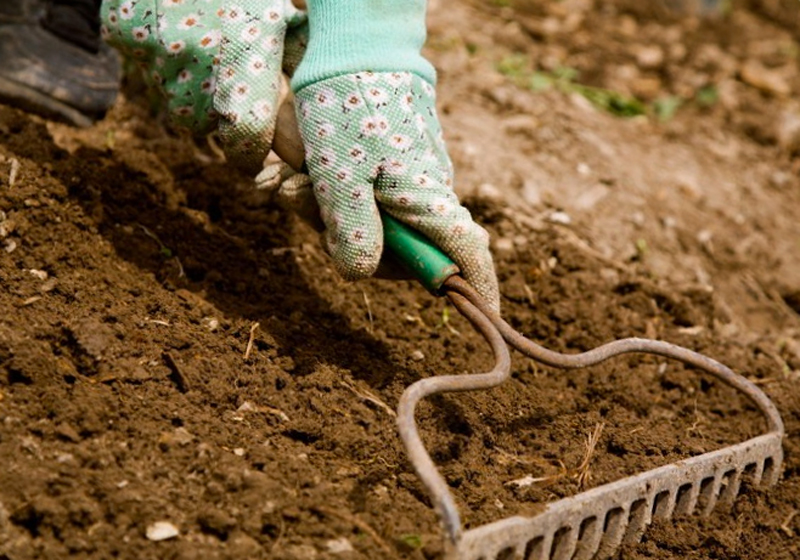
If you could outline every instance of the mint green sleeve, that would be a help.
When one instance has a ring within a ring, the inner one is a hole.
[[[309,23],[309,45],[304,57],[292,80],[292,89],[296,92],[307,86],[333,77],[362,72],[411,72],[431,84],[435,84],[436,75],[433,67],[420,53],[426,38],[426,0],[307,0]]]

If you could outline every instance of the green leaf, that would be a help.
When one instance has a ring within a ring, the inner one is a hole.
[[[702,88],[698,91],[695,97],[697,103],[703,107],[710,107],[717,103],[719,99],[719,93],[717,89],[713,84]]]
[[[412,549],[420,549],[423,545],[422,537],[418,534],[404,534],[399,537],[400,541],[407,546]]]
[[[683,99],[677,96],[668,96],[663,98],[657,99],[654,103],[654,108],[655,114],[659,121],[664,122],[671,120],[683,103]]]
[[[529,80],[529,87],[533,92],[538,92],[546,90],[550,88],[552,84],[552,78],[545,74],[540,72],[534,72],[531,76]]]

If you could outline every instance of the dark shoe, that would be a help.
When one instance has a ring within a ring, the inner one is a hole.
[[[104,115],[114,102],[119,87],[120,63],[116,53],[103,44],[96,54],[67,41],[44,29],[40,23],[44,13],[44,4],[34,0],[0,0],[0,102],[50,118],[65,121],[77,126],[89,126]]]

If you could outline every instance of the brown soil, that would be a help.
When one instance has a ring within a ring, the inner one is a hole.
[[[314,234],[219,160],[207,145],[176,135],[150,116],[141,100],[129,95],[95,128],[78,131],[0,106],[0,558],[204,558],[439,558],[441,549],[439,523],[398,439],[392,412],[404,388],[423,376],[485,370],[491,362],[487,347],[462,318],[411,282],[344,283],[336,277]],[[521,332],[555,351],[578,352],[627,335],[660,338],[706,353],[761,384],[787,422],[782,482],[769,492],[746,487],[732,511],[659,523],[619,559],[787,559],[800,557],[800,466],[796,437],[800,424],[800,238],[795,209],[800,208],[800,82],[797,2],[737,1],[731,13],[718,19],[679,18],[658,8],[666,3],[595,0],[472,2],[431,1],[429,54],[440,71],[440,105],[462,196],[493,235],[506,319]],[[418,417],[427,445],[455,493],[466,527],[536,510],[549,501],[581,492],[574,472],[584,458],[586,437],[600,422],[605,426],[590,464],[590,487],[746,439],[765,429],[756,411],[733,391],[678,364],[640,356],[566,374],[515,355],[512,381],[490,392],[441,397],[421,405]],[[638,96],[643,102],[680,97],[684,105],[670,118],[611,116],[567,88],[536,91],[524,87],[535,71],[557,72],[575,68],[580,83]],[[145,530],[156,521],[169,521],[181,531],[177,538],[153,543]],[[519,489],[508,482],[529,476],[547,479]]]

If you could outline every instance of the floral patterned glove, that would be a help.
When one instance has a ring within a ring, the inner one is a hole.
[[[499,292],[486,231],[474,222],[453,191],[453,168],[445,147],[435,109],[434,75],[432,67],[418,53],[424,39],[424,0],[404,0],[388,4],[369,0],[349,0],[346,6],[336,0],[309,0],[310,43],[292,84],[296,92],[298,120],[306,152],[306,161],[325,228],[325,241],[338,272],[348,281],[373,276],[382,257],[383,233],[379,209],[420,231],[455,261],[464,276],[492,306],[499,309]]]
[[[204,134],[218,129],[224,151],[233,163],[249,172],[257,173],[270,150],[281,93],[281,68],[284,57],[284,42],[287,30],[301,25],[305,15],[293,6],[290,0],[240,0],[234,6],[222,0],[104,0],[101,11],[102,32],[106,40],[141,68],[149,84],[159,90],[166,99],[169,112],[175,123],[197,134]],[[288,64],[293,67],[299,61],[304,44],[303,40],[292,40]]]

